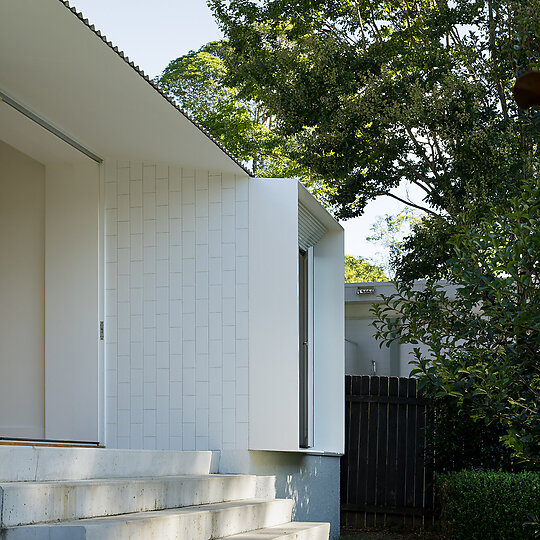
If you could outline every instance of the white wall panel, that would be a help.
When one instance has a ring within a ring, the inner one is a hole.
[[[304,186],[299,185],[299,202],[326,228],[326,233],[313,247],[313,315],[314,413],[314,446],[312,451],[342,453],[344,448],[344,376],[345,372],[344,347],[344,293],[343,288],[344,260],[343,253],[344,233],[342,228],[307,190]]]
[[[160,164],[128,162],[105,162],[106,235],[107,263],[105,287],[106,291],[107,442],[109,446],[169,449],[197,449],[246,448],[245,423],[245,398],[248,394],[247,377],[235,385],[233,399],[223,403],[223,390],[225,354],[233,354],[232,371],[236,369],[235,352],[246,350],[248,317],[247,293],[243,290],[242,303],[227,304],[227,319],[223,314],[225,301],[235,297],[237,287],[247,283],[243,260],[236,256],[239,252],[247,258],[248,246],[246,213],[248,179]]]
[[[165,166],[161,164],[120,162],[105,164],[106,268],[106,292],[107,444],[111,446],[174,449],[237,449],[298,450],[298,213],[299,185],[293,180],[252,180],[219,173]],[[339,451],[342,438],[342,426],[333,415],[341,415],[343,372],[342,231],[312,199],[307,205],[328,230],[314,254],[315,285],[328,291],[315,294],[314,308],[329,311],[314,321],[315,332],[322,328],[315,344],[315,448],[321,451]],[[333,285],[339,273],[338,288]]]
[[[314,420],[314,450],[337,453],[344,453],[344,379],[345,369],[344,346],[344,301],[343,278],[344,273],[343,242],[343,229],[334,226],[334,230],[327,232],[324,236],[314,247]]]
[[[298,372],[298,342],[299,322],[298,299],[298,205],[297,184],[294,180],[255,179],[250,182],[249,229],[250,261],[249,266],[249,448],[264,450],[297,450],[299,434]]]

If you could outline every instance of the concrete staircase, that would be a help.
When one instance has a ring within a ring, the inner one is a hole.
[[[291,523],[292,501],[275,498],[274,478],[248,475],[233,475],[217,474],[219,454],[210,452],[176,452],[160,451],[0,446],[0,540],[206,540],[215,539],[254,540],[328,540],[329,525],[320,523]]]

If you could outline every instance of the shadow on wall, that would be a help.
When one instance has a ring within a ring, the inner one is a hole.
[[[261,475],[276,475],[276,497],[281,498],[289,498],[294,501],[293,520],[299,521],[331,522],[330,538],[339,538],[339,512],[340,504],[339,485],[340,457],[313,455],[297,453],[250,451],[251,473]]]

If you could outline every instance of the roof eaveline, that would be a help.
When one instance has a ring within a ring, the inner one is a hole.
[[[180,113],[194,125],[240,167],[250,176],[254,174],[219,141],[205,128],[192,118],[176,103],[174,99],[165,92],[151,79],[144,72],[140,67],[130,60],[128,56],[110,41],[107,38],[101,31],[95,28],[95,25],[91,24],[87,18],[73,6],[71,6],[68,0],[59,0],[62,4],[72,12],[77,17],[121,58],[130,66],[149,84]]]

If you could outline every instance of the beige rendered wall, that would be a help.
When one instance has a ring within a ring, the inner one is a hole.
[[[43,438],[44,434],[44,269],[45,170],[44,166],[6,144],[0,141],[0,436]]]

